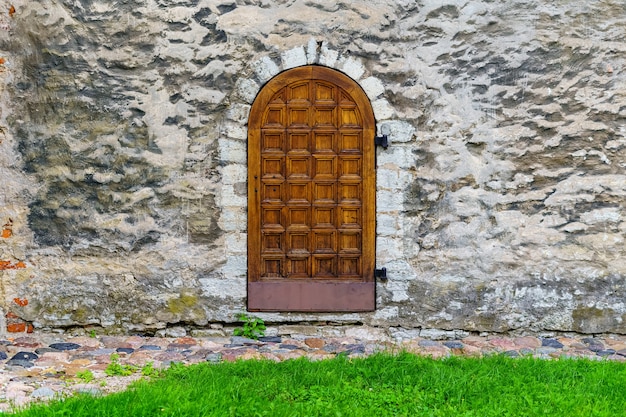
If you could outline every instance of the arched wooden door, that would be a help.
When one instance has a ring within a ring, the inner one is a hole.
[[[351,79],[336,70],[318,66],[305,66],[286,71],[276,76],[263,87],[251,108],[248,138],[248,310],[253,311],[370,311],[375,309],[375,150],[374,146],[375,120],[369,100],[361,88]]]

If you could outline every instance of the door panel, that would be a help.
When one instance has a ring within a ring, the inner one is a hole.
[[[375,308],[374,267],[375,263],[375,193],[374,118],[369,100],[355,82],[337,71],[322,67],[310,66],[290,70],[276,76],[261,90],[252,107],[249,121],[248,307],[251,311],[369,311]]]

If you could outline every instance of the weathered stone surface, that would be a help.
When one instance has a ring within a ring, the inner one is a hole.
[[[41,343],[35,339],[31,337],[19,337],[14,340],[12,344],[13,346],[29,348],[36,348],[41,346]]]
[[[24,406],[28,401],[28,393],[34,392],[34,388],[30,386],[20,382],[10,382],[7,387],[5,398],[13,404],[14,406],[19,407]]]
[[[316,349],[320,349],[324,347],[325,343],[326,342],[322,339],[318,338],[308,338],[304,340],[304,342],[308,347]]]
[[[6,366],[11,367],[17,367],[30,368],[34,366],[33,362],[30,361],[25,359],[15,359],[13,358],[8,361],[7,360]]]
[[[55,349],[61,351],[69,351],[79,349],[81,346],[79,344],[66,342],[61,342],[59,343],[54,343],[49,345],[50,348]]]
[[[542,346],[547,347],[558,348],[562,348],[564,345],[557,340],[553,339],[541,339]]]
[[[516,347],[521,348],[533,348],[531,349],[537,348],[542,346],[542,341],[534,337],[530,337],[526,336],[528,337],[520,337],[516,338],[513,340],[516,346]]]
[[[246,309],[246,126],[249,108],[262,85],[282,70],[305,64],[325,65],[343,71],[361,84],[372,102],[380,133],[389,135],[391,147],[378,151],[377,194],[378,230],[377,265],[387,267],[389,280],[377,286],[378,312],[353,314],[268,314],[274,323],[323,321],[446,331],[626,333],[626,263],[624,198],[626,194],[626,72],[626,11],[621,0],[580,2],[486,1],[312,2],[153,2],[14,0],[15,14],[0,17],[0,240],[0,275],[3,284],[2,317],[9,312],[21,320],[16,329],[92,326],[118,332],[152,332],[174,337],[187,334],[188,327],[234,321],[235,314]]]
[[[42,364],[46,363],[46,364],[54,362],[69,362],[69,354],[66,352],[46,352],[39,355],[36,361],[38,366],[45,366]]]
[[[50,388],[46,387],[36,388],[31,394],[31,397],[35,399],[49,399],[54,397],[58,394],[55,391]]]
[[[447,341],[442,344],[450,349],[463,349],[464,347],[463,343],[459,341]]]
[[[152,345],[143,345],[138,349],[141,350],[146,350],[150,351],[157,350],[161,350],[161,348],[160,346]]]
[[[12,360],[23,360],[30,361],[38,359],[38,355],[32,352],[26,352],[22,351],[15,354],[11,359]]]
[[[506,351],[513,350],[516,348],[516,344],[511,340],[498,338],[499,339],[494,339],[489,342],[494,346],[496,346]]]
[[[259,338],[259,341],[265,343],[280,343],[282,342],[282,338],[278,336],[265,336]]]

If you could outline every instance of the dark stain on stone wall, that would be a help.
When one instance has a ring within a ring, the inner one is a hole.
[[[117,2],[115,10],[99,14],[90,0],[77,4],[65,5],[77,21],[58,30],[47,28],[47,38],[38,33],[42,29],[24,20],[16,29],[16,35],[5,48],[25,51],[20,82],[10,88],[16,103],[15,110],[10,118],[25,172],[34,176],[40,186],[33,191],[28,221],[37,244],[44,246],[58,245],[72,251],[90,252],[136,251],[155,242],[164,234],[187,235],[191,243],[209,244],[220,235],[213,195],[204,196],[202,204],[192,203],[184,207],[185,199],[175,196],[173,190],[164,186],[175,178],[185,175],[202,175],[213,167],[202,163],[183,163],[177,168],[153,163],[151,154],[167,159],[144,121],[145,111],[140,108],[142,97],[146,95],[145,86],[132,81],[151,69],[166,73],[172,64],[155,56],[152,34],[145,33],[141,23],[110,25],[112,19],[132,21],[133,3]],[[163,125],[178,125],[187,132],[189,145],[205,141],[206,129],[190,129],[180,116],[164,117]],[[167,88],[180,96],[189,74],[167,78]],[[199,114],[211,114],[215,107],[202,102],[189,101],[191,108]],[[209,81],[228,89],[235,81],[220,76]],[[113,53],[99,54],[95,51],[115,51],[124,47],[131,51],[131,56]],[[163,30],[185,32],[186,27],[169,24]],[[224,36],[216,32],[213,41]]]

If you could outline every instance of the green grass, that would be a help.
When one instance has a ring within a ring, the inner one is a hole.
[[[214,365],[205,364],[188,367],[176,366],[152,381],[135,383],[128,391],[100,398],[80,396],[46,406],[36,405],[18,416],[125,416],[334,416],[482,416],[586,416],[626,416],[626,365],[611,361],[514,359],[501,356],[492,356],[480,359],[454,357],[443,360],[433,360],[408,354],[392,355],[380,354],[363,359],[338,358],[334,360],[311,362],[301,359],[276,363],[265,361],[244,361]]]

